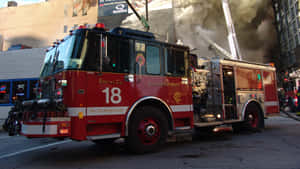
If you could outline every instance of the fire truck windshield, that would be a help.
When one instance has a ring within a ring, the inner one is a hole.
[[[78,30],[72,35],[67,37],[60,43],[53,47],[47,51],[41,73],[40,75],[42,78],[65,70],[81,70],[90,71],[104,72],[129,73],[129,56],[130,52],[129,41],[128,39],[110,35],[110,34],[93,30]]]
[[[74,50],[74,46],[79,43],[81,42],[81,36],[77,35],[72,35],[67,37],[59,43],[59,44],[47,51],[42,69],[41,73],[41,77],[45,77],[57,72],[59,72],[68,69],[75,69],[79,68],[80,64],[80,59],[77,58],[77,54],[76,54],[78,50]]]

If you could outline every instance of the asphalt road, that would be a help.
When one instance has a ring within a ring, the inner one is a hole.
[[[110,147],[106,147],[102,145],[97,145],[91,142],[77,142],[69,140],[39,139],[28,139],[21,136],[7,137],[4,132],[0,134],[0,169],[50,169],[54,168],[59,169],[153,169],[193,169],[197,168],[216,169],[300,169],[300,122],[295,121],[284,117],[276,117],[266,120],[266,128],[263,132],[257,133],[241,133],[237,134],[230,132],[222,132],[199,135],[193,137],[193,141],[175,142],[170,142],[159,152],[141,155],[136,155],[128,153],[122,145],[117,145]]]

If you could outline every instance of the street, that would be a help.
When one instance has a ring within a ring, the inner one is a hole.
[[[28,139],[22,136],[16,136],[10,137],[3,133],[0,134],[0,169],[50,169],[54,168],[63,169],[141,169],[192,169],[196,168],[215,169],[255,169],[259,168],[266,169],[300,169],[300,123],[294,120],[282,116],[280,117],[275,117],[265,120],[266,126],[264,132],[254,133],[233,133],[230,131],[223,131],[216,133],[204,134],[199,136],[193,136],[193,141],[168,142],[159,152],[141,155],[130,154],[122,145],[117,145],[110,147],[106,147],[103,145],[97,145],[89,141],[79,142],[68,140],[42,139]]]

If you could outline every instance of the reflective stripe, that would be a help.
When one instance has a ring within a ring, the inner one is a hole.
[[[181,112],[192,111],[192,105],[171,105],[170,107],[173,112]]]
[[[69,116],[74,117],[78,117],[78,113],[81,112],[82,112],[84,116],[86,113],[86,108],[84,107],[69,107],[68,110]]]
[[[70,117],[49,117],[48,119],[47,117],[47,122],[69,122],[70,121]],[[42,119],[41,121],[43,121]]]
[[[263,104],[266,106],[278,106],[278,102],[276,101],[267,101]]]
[[[191,129],[191,126],[185,126],[181,127],[176,127],[176,130],[187,130]]]
[[[119,138],[121,136],[120,133],[115,133],[117,134],[109,134],[103,135],[91,136],[87,136],[87,139],[90,140],[98,140],[102,139],[115,138]]]
[[[125,107],[88,107],[87,110],[87,116],[93,116],[110,115],[125,115],[127,111],[128,107],[124,106]]]
[[[43,125],[30,125],[22,124],[22,133],[26,135],[57,135],[57,126],[56,124],[52,125],[45,125],[45,130],[43,133]]]

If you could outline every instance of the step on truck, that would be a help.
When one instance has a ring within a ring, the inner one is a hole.
[[[205,127],[212,127],[227,124],[237,130],[246,127],[253,129],[262,129],[264,125],[264,119],[279,114],[278,101],[277,97],[275,68],[270,66],[227,59],[216,59],[204,60],[199,64],[193,65],[189,47],[157,41],[152,33],[117,27],[109,31],[105,29],[103,24],[97,24],[94,28],[79,27],[47,50],[40,76],[36,99],[23,102],[24,109],[21,134],[30,138],[50,137],[55,138],[68,138],[79,141],[90,140],[96,142],[124,138],[130,150],[134,152],[142,153],[155,150],[165,143],[168,136],[180,133],[188,133],[195,129]]]

